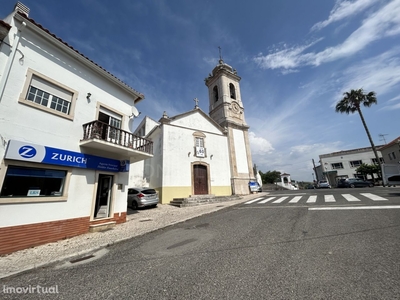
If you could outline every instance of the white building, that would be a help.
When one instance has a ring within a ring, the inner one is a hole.
[[[243,104],[241,99],[239,82],[240,78],[234,70],[221,59],[210,75],[205,79],[209,92],[209,116],[198,107],[197,98],[194,110],[170,117],[165,113],[158,122],[146,117],[134,132],[154,142],[154,157],[145,161],[134,164],[134,170],[131,174],[131,186],[149,186],[158,190],[161,203],[169,203],[175,198],[185,198],[190,196],[203,195],[228,196],[234,194],[250,194],[249,181],[255,181],[248,137],[248,127],[245,121]]]
[[[324,179],[328,180],[331,186],[335,186],[338,179],[341,178],[351,178],[358,177],[356,170],[361,164],[377,164],[377,162],[373,151],[371,147],[367,147],[355,149],[342,151],[319,155],[320,161],[320,166],[318,166],[316,171],[319,180]],[[377,151],[380,158],[383,163],[382,156],[379,151]],[[325,178],[321,178],[321,172],[323,177]],[[379,149],[379,146],[375,148]]]
[[[386,164],[400,164],[400,136],[398,137],[387,144],[380,147],[379,146],[379,150],[382,154],[383,159]]]
[[[129,164],[152,157],[152,142],[132,134],[130,130],[132,107],[145,97],[74,49],[29,17],[29,9],[19,2],[12,13],[0,23],[0,214],[0,255],[13,251],[73,236],[103,227],[107,227],[126,221],[127,201],[127,188],[129,181]]]

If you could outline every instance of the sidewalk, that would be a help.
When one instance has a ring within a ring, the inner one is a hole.
[[[244,195],[240,199],[188,207],[184,207],[180,208],[165,204],[159,204],[157,208],[151,209],[145,209],[136,211],[128,210],[127,222],[116,226],[113,229],[101,232],[88,233],[71,238],[15,252],[5,256],[0,256],[0,278],[4,278],[13,275],[29,270],[45,266],[55,262],[59,262],[79,256],[92,253],[100,249],[121,241],[145,234],[158,229],[178,223],[231,206],[265,195],[265,193]]]

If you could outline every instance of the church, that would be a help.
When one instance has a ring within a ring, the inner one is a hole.
[[[209,110],[208,114],[201,110],[198,105],[198,100],[194,98],[195,104],[194,109],[175,116],[168,116],[167,112],[157,121],[145,116],[134,133],[153,141],[154,157],[142,161],[131,164],[130,181],[130,186],[148,186],[157,190],[162,204],[170,203],[174,198],[183,198],[204,195],[225,196],[250,194],[249,182],[255,180],[248,133],[249,127],[245,122],[244,108],[240,91],[240,78],[235,70],[220,58],[219,62],[205,80],[209,97]]]

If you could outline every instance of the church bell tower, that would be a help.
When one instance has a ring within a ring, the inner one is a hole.
[[[250,194],[249,181],[254,180],[253,167],[248,133],[249,127],[245,122],[244,107],[241,98],[240,87],[239,83],[241,79],[237,74],[237,71],[223,61],[220,56],[219,64],[213,69],[211,74],[205,79],[205,83],[208,88],[209,94],[209,116],[221,126],[226,129],[228,138],[231,173],[231,177],[232,193],[241,195]]]

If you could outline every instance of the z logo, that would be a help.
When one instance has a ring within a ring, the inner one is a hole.
[[[37,152],[35,148],[31,146],[22,146],[19,150],[19,155],[25,158],[31,158],[35,156]]]

